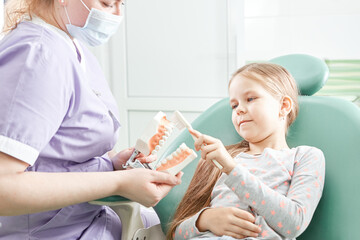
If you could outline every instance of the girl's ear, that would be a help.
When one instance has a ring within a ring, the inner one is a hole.
[[[288,96],[284,96],[281,100],[280,105],[281,103],[280,116],[280,117],[284,117],[288,115],[292,109],[293,105],[293,103],[292,99]]]

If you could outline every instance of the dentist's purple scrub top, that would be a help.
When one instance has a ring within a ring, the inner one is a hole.
[[[95,57],[84,47],[79,47],[79,56],[72,41],[62,32],[37,19],[37,21],[20,23],[17,28],[0,41],[0,151],[4,152],[30,164],[26,171],[51,172],[74,172],[109,171],[113,170],[112,162],[107,158],[106,152],[112,149],[117,140],[117,131],[119,127],[117,107],[106,81]],[[121,224],[119,219],[113,211],[106,207],[83,203],[53,211],[10,217],[0,217],[0,239],[14,240],[31,239],[54,239],[58,240],[83,239],[120,239],[121,233]],[[41,186],[32,186],[36,188]]]

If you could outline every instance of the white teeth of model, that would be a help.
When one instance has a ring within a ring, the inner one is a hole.
[[[160,150],[160,146],[158,144],[155,148],[156,151],[159,151]]]
[[[172,155],[173,157],[177,157],[178,155],[177,151],[173,152]]]
[[[172,131],[172,130],[171,126],[165,126],[165,129],[170,132]]]
[[[167,157],[166,158],[167,161],[170,161],[174,158],[172,157],[174,156],[170,155]]]
[[[176,151],[177,154],[181,154],[181,152],[182,152],[180,148],[179,147]]]
[[[165,141],[168,139],[168,136],[165,135],[161,138]]]
[[[163,146],[165,142],[164,140],[160,140],[159,143],[160,146]]]
[[[165,131],[164,134],[164,136],[169,137],[170,136],[170,132],[169,131]]]
[[[157,153],[156,149],[155,151],[154,149],[151,154],[154,155],[158,154]]]
[[[183,143],[182,143],[179,148],[182,150],[186,150],[187,148],[187,146]]]
[[[162,164],[166,164],[167,163],[167,159],[166,158],[162,160],[161,163]]]

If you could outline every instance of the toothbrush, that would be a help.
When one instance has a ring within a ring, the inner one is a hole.
[[[192,126],[191,125],[183,116],[180,112],[176,110],[172,119],[172,123],[173,121],[178,127],[182,128],[186,127],[189,130],[193,130]],[[217,162],[217,161],[213,159],[214,160],[212,160],[216,167],[217,167],[221,170],[223,167],[222,165]],[[198,139],[193,135],[191,134],[192,137],[195,142]]]

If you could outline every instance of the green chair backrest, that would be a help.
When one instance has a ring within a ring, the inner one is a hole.
[[[326,168],[325,185],[323,196],[308,228],[298,239],[309,240],[315,239],[338,240],[354,239],[357,235],[356,230],[360,225],[358,218],[360,214],[360,188],[357,184],[357,178],[360,167],[360,109],[354,104],[348,101],[336,98],[323,96],[300,96],[299,101],[300,107],[299,116],[289,130],[287,139],[290,147],[301,145],[315,146],[323,151],[326,159]],[[298,82],[300,90],[303,95],[311,95],[321,88],[325,82],[328,75],[328,71],[324,62],[307,55],[288,55],[281,58],[273,59],[276,63],[282,65],[290,71]],[[229,100],[225,98],[212,106],[198,117],[192,124],[194,128],[204,133],[221,139],[225,145],[233,144],[242,140],[234,129],[231,119],[231,111]],[[184,169],[183,183],[175,188],[154,208],[161,220],[163,231],[166,232],[178,204],[182,198],[190,182],[198,162],[199,157]],[[193,147],[193,140],[188,132],[184,131],[177,137],[164,154],[174,151],[184,141],[189,147]],[[299,81],[307,81],[306,85],[299,83]],[[320,83],[312,83],[312,81],[323,81]],[[309,72],[309,67],[315,71]],[[304,65],[299,64],[303,61]]]

